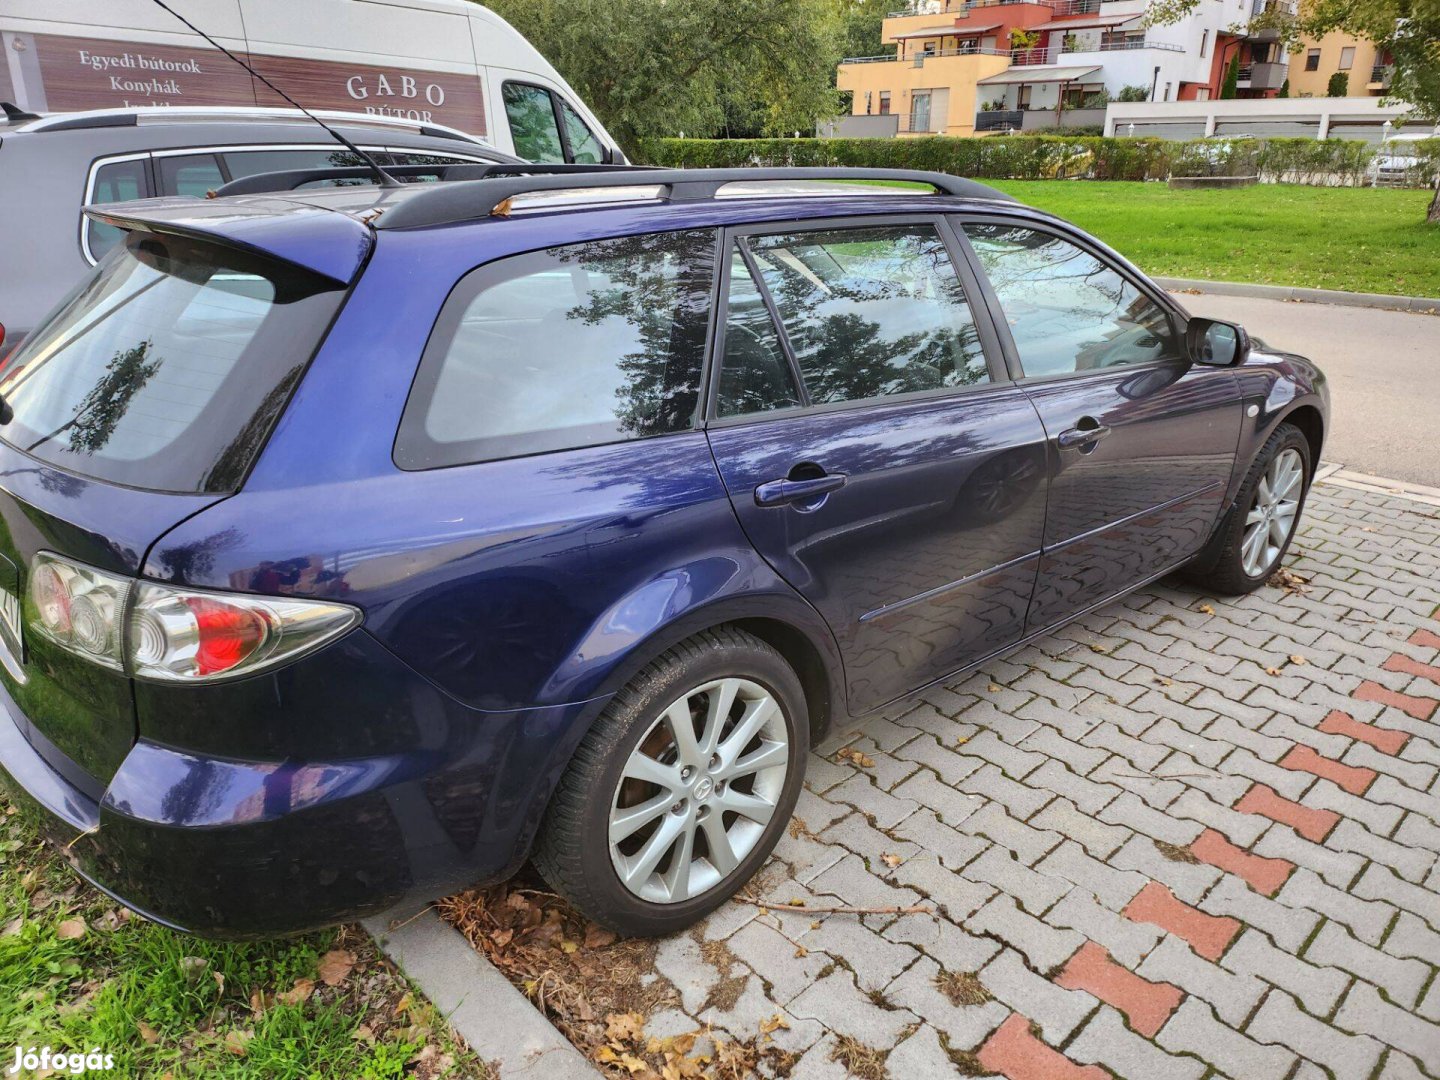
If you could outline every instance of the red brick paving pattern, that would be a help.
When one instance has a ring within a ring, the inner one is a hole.
[[[1109,1075],[1101,1067],[1077,1065],[1032,1034],[1029,1020],[1018,1014],[1013,1014],[990,1036],[978,1054],[982,1066],[1011,1080],[1109,1080]]]
[[[1284,768],[1310,773],[1328,780],[1354,795],[1363,795],[1376,778],[1376,771],[1367,768],[1352,766],[1324,757],[1309,746],[1296,745],[1277,763]]]
[[[1186,940],[1197,954],[1211,960],[1217,960],[1241,929],[1241,924],[1234,918],[1209,915],[1175,898],[1169,889],[1157,882],[1150,882],[1142,888],[1121,913],[1136,922],[1152,923]]]
[[[1374,681],[1366,680],[1354,691],[1353,696],[1358,700],[1375,702],[1404,711],[1416,719],[1427,720],[1431,718],[1440,702],[1432,698],[1411,695],[1392,690]]]
[[[1242,813],[1256,814],[1293,828],[1298,834],[1314,843],[1321,843],[1342,818],[1336,811],[1307,807],[1278,795],[1274,790],[1263,784],[1255,783],[1235,805],[1234,809]]]
[[[1333,709],[1319,725],[1318,730],[1324,733],[1340,735],[1367,743],[1382,752],[1393,756],[1399,753],[1409,737],[1407,733],[1357,721],[1347,714]]]
[[[1115,962],[1104,948],[1088,941],[1070,960],[1055,981],[1062,987],[1087,991],[1125,1014],[1132,1028],[1148,1038],[1153,1038],[1181,1001],[1183,994],[1180,989],[1167,983],[1150,982]]]
[[[1190,846],[1190,851],[1203,862],[1241,877],[1253,888],[1266,896],[1274,896],[1295,868],[1294,864],[1282,859],[1265,857],[1253,854],[1233,844],[1214,829],[1207,829]]]

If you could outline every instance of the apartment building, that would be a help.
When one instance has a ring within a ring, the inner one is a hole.
[[[1279,0],[1205,0],[1188,17],[1172,25],[1146,27],[1144,18],[1149,0],[913,0],[910,6],[887,15],[882,35],[896,50],[883,56],[848,58],[838,66],[838,87],[851,94],[851,115],[836,127],[835,134],[908,136],[930,134],[972,135],[1005,130],[1029,130],[1103,123],[1105,98],[1129,97],[1156,102],[1218,98],[1227,64],[1238,57],[1241,96],[1272,96],[1286,76],[1286,61],[1274,30],[1247,36],[1231,32]]]
[[[1389,91],[1393,64],[1388,54],[1373,42],[1337,31],[1320,39],[1302,38],[1298,50],[1288,57],[1289,94],[1294,97],[1330,97],[1331,82],[1338,73],[1344,76],[1344,93],[1335,96],[1360,97],[1380,97]]]

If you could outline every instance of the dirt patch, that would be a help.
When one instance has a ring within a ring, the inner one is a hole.
[[[1160,854],[1168,860],[1181,863],[1196,865],[1200,862],[1197,856],[1187,848],[1176,846],[1160,840],[1153,840],[1154,845]]]
[[[843,1065],[850,1074],[862,1080],[886,1080],[887,1076],[885,1065],[887,1052],[870,1047],[847,1035],[840,1035],[831,1053],[832,1060],[836,1061]]]
[[[993,997],[975,973],[941,970],[934,978],[935,986],[956,1006],[968,1007],[982,1005]]]

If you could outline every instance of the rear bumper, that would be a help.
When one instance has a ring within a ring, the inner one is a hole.
[[[375,913],[404,900],[429,899],[455,889],[502,879],[522,863],[555,779],[601,701],[516,712],[472,715],[476,737],[465,751],[454,748],[326,763],[248,762],[189,754],[142,740],[134,745],[98,803],[71,785],[30,744],[20,730],[14,701],[0,688],[0,779],[79,873],[128,908],[175,929],[213,937],[261,937],[303,931]]]

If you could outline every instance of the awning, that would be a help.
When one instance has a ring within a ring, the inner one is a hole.
[[[1144,14],[1125,14],[1101,15],[1078,19],[1059,19],[1027,28],[1031,30],[1066,30],[1104,28],[1109,28],[1140,20]]]
[[[894,40],[956,36],[962,38],[974,36],[1000,28],[1001,24],[991,24],[972,26],[967,24],[962,26],[950,25],[909,31],[893,35]]]
[[[1006,85],[1077,81],[1100,70],[1099,66],[1020,65],[1012,67],[1004,71],[988,77],[977,80],[977,85]]]

